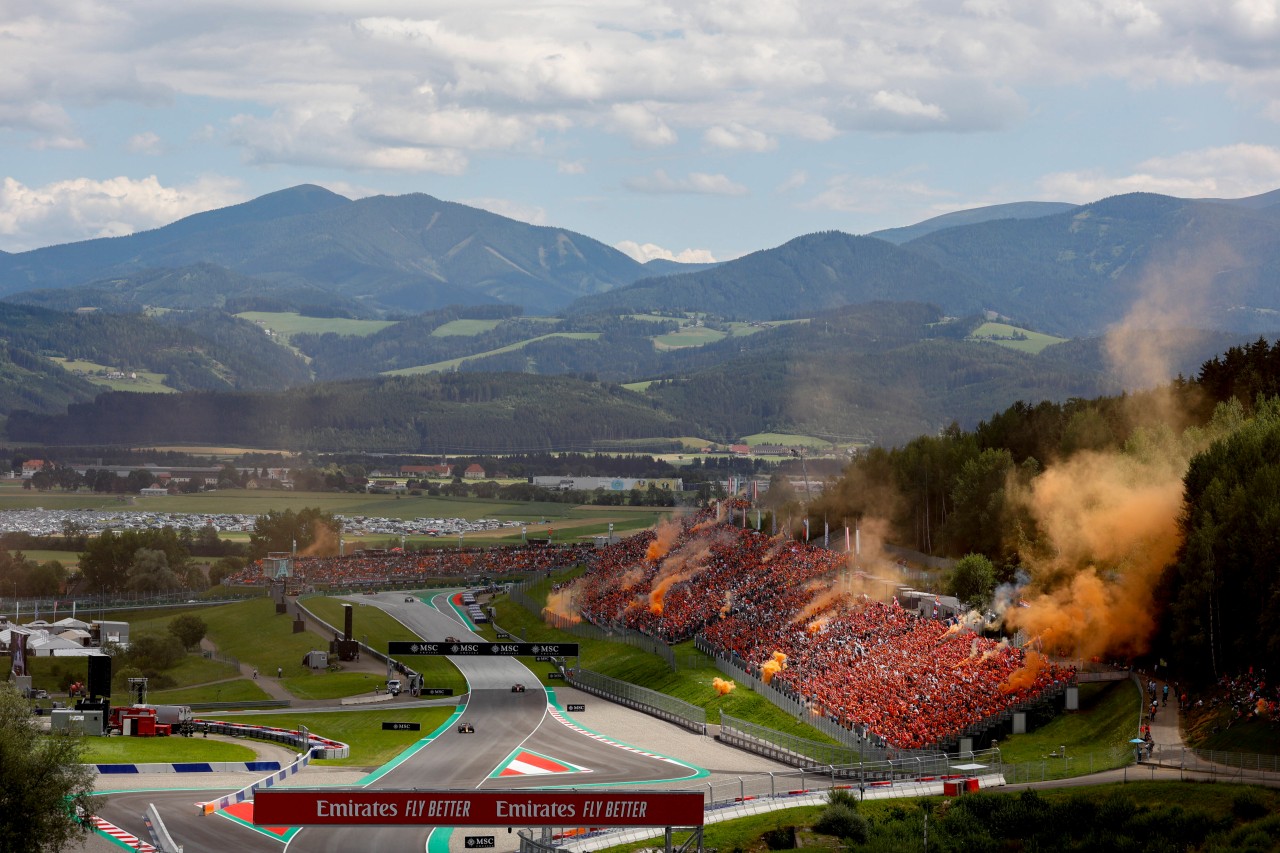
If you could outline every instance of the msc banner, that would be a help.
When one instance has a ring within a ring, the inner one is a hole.
[[[558,657],[579,656],[579,643],[473,642],[389,641],[388,646],[388,655],[429,655],[488,656],[553,656]]]
[[[275,788],[256,792],[253,819],[258,826],[369,825],[464,826],[556,826],[631,827],[702,826],[704,795],[699,791],[653,792],[619,791],[576,792],[546,791],[440,791],[300,790]]]

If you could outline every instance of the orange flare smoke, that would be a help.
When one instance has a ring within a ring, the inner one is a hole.
[[[733,692],[736,688],[736,683],[731,680],[726,680],[716,676],[713,680],[713,686],[717,693],[722,696]]]

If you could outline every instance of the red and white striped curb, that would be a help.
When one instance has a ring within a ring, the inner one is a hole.
[[[149,843],[143,841],[136,836],[114,825],[99,817],[95,816],[90,818],[90,822],[95,830],[110,837],[123,844],[130,850],[136,850],[142,853],[158,853],[158,849]]]
[[[689,768],[687,764],[678,760],[621,743],[583,728],[564,716],[554,706],[549,706],[548,710],[552,717],[566,726],[590,738],[626,751],[669,763],[682,767]]]

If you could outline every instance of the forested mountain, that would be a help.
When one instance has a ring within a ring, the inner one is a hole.
[[[372,316],[372,312],[357,301],[307,283],[273,281],[241,275],[223,267],[208,263],[200,263],[180,268],[149,268],[140,272],[74,287],[27,291],[9,296],[5,301],[69,312],[89,308],[120,313],[139,313],[143,308],[188,309],[217,309],[233,314],[249,311],[290,311],[318,316]]]
[[[1186,200],[1137,192],[1107,199],[1064,213],[1034,219],[994,221],[935,232],[907,243],[904,247],[962,275],[983,281],[994,301],[986,306],[1038,330],[1066,336],[1092,336],[1123,319],[1143,300],[1150,297],[1139,321],[1151,325],[1174,325],[1252,333],[1280,329],[1280,289],[1274,285],[1280,272],[1280,217],[1272,207],[1254,211],[1245,206]]]
[[[554,311],[575,298],[626,284],[646,274],[645,267],[622,253],[595,240],[561,229],[533,226],[478,209],[419,194],[369,197],[354,202],[312,185],[277,192],[243,204],[186,218],[163,228],[124,237],[86,241],[0,257],[0,294],[69,287],[130,277],[156,268],[179,269],[205,263],[291,288],[314,287],[366,303],[371,308],[414,312],[456,304],[504,303],[522,305],[532,313]]]
[[[933,261],[880,240],[832,231],[799,237],[773,249],[756,252],[702,272],[644,280],[622,288],[578,300],[567,310],[572,315],[642,311],[696,311],[736,320],[763,320],[809,316],[842,306],[880,300],[930,302],[956,314],[975,314],[989,305],[992,296],[982,281],[943,268]]]
[[[5,342],[0,342],[0,413],[22,410],[53,414],[64,411],[69,404],[91,400],[100,390],[89,382],[68,372],[46,358]]]
[[[0,302],[0,335],[11,347],[35,354],[87,361],[122,370],[145,370],[168,375],[165,383],[177,389],[277,389],[311,380],[306,364],[292,352],[274,343],[254,325],[217,311],[174,312],[155,317],[92,312],[72,314]],[[65,373],[48,361],[48,368]]]
[[[835,232],[805,236],[702,272],[643,281],[573,303],[568,310],[572,315],[625,310],[699,311],[740,320],[809,315],[839,306],[878,299],[931,302],[954,316],[990,311],[1037,330],[1069,337],[1098,335],[1142,305],[1136,321],[1151,327],[1194,327],[1252,334],[1280,330],[1280,290],[1273,285],[1280,273],[1280,207],[1177,199],[1150,194],[1130,194],[1031,218],[1004,218],[938,229],[896,247],[870,237],[859,238]]]
[[[1076,205],[1058,202],[1043,202],[1034,201],[1000,204],[952,212],[928,219],[912,225],[873,232],[866,235],[900,245],[918,237],[949,228],[1003,219],[1030,219],[1064,212],[1074,209]]]

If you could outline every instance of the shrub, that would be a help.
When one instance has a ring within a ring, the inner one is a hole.
[[[857,843],[866,843],[869,838],[869,825],[867,819],[853,807],[845,803],[837,803],[827,807],[813,826],[815,832],[853,841]]]

